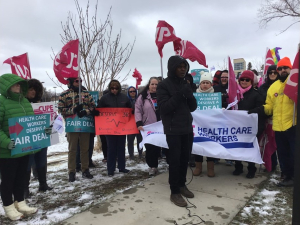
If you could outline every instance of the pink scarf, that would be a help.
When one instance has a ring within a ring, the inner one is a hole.
[[[243,94],[248,91],[252,88],[252,85],[248,86],[250,87],[245,88],[245,89],[240,86],[240,84],[237,85],[238,87],[240,98],[241,99],[243,99]]]

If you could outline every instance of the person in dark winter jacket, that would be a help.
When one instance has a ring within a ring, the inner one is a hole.
[[[156,77],[151,77],[149,81],[145,88],[141,92],[141,93],[137,99],[135,106],[135,118],[138,130],[144,130],[143,126],[151,124],[156,122],[160,120],[160,115],[158,110],[156,89],[159,81]],[[149,175],[152,176],[156,175],[158,172],[158,159],[160,155],[161,148],[151,144],[145,144],[146,152],[146,161],[149,167]]]
[[[27,152],[11,157],[11,150],[15,148],[15,141],[10,139],[8,120],[11,118],[25,116],[34,115],[33,109],[30,103],[25,97],[27,93],[28,87],[27,81],[14,74],[5,74],[0,77],[0,156],[1,187],[1,197],[5,213],[8,218],[12,220],[19,220],[25,215],[33,214],[37,212],[37,208],[27,206],[24,196],[24,187],[25,177],[28,165],[29,158],[28,154],[32,154],[35,152]]]
[[[134,141],[138,134],[131,134],[127,135],[127,144],[129,156],[130,159],[134,159]],[[135,87],[131,86],[127,89],[127,96],[131,103],[133,110],[135,109],[135,105],[137,98],[137,91]],[[138,147],[137,145],[138,151],[139,149],[139,145]],[[137,144],[138,145],[138,141]]]
[[[197,102],[193,94],[192,88],[185,78],[189,69],[189,65],[185,58],[178,55],[170,57],[168,61],[168,77],[158,84],[157,95],[158,104],[166,138],[169,149],[168,159],[169,161],[169,181],[171,192],[170,200],[178,206],[185,207],[187,203],[182,196],[189,198],[193,198],[194,194],[188,190],[185,184],[189,158],[193,142],[193,131],[192,122],[193,120],[191,112],[197,109]]]
[[[125,168],[125,153],[126,135],[106,135],[107,145],[108,146],[107,165],[108,176],[114,176],[116,165],[116,156],[118,159],[118,168],[120,173],[126,173],[131,172]],[[98,102],[97,108],[132,108],[131,102],[126,95],[121,93],[121,86],[118,80],[112,80],[109,84],[109,93],[105,94]]]
[[[240,95],[240,100],[238,103],[238,110],[244,110],[248,111],[256,108],[263,105],[264,102],[263,97],[260,93],[253,88],[252,85],[254,81],[254,76],[255,76],[253,72],[249,70],[245,70],[247,71],[243,71],[239,79],[238,87]],[[259,113],[261,114],[258,114],[258,132],[256,136],[259,137],[262,133],[264,129],[265,125],[265,117],[263,113]],[[255,163],[251,162],[248,162],[248,172],[246,176],[248,179],[254,178],[257,168],[255,167]],[[243,165],[241,161],[235,161],[235,170],[233,171],[233,175],[239,175],[244,172],[243,171]]]
[[[222,71],[221,70],[217,70],[215,73],[214,77],[213,78],[213,86],[216,86],[220,84],[220,79]]]
[[[221,72],[220,79],[220,83],[217,85],[213,86],[215,94],[217,92],[221,92],[222,98],[222,108],[227,108],[228,104],[227,100],[228,98],[228,92],[227,94],[228,88],[228,70],[224,70]]]
[[[47,171],[47,148],[43,148],[38,152],[33,155],[30,155],[28,168],[26,176],[24,195],[25,199],[30,197],[29,187],[31,174],[31,170],[33,163],[35,164],[35,168],[37,172],[39,184],[39,191],[43,192],[54,189],[47,185],[47,179],[46,175]],[[35,79],[32,79],[28,80],[28,86],[29,88],[26,97],[30,103],[40,103],[43,95],[43,91],[44,89],[42,84],[39,80]]]

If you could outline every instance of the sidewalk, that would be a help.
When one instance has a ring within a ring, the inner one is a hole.
[[[189,217],[187,209],[176,206],[170,202],[170,191],[168,183],[168,173],[163,173],[143,183],[144,185],[129,189],[96,206],[85,212],[76,215],[59,224],[72,225],[88,225],[105,224],[134,225],[173,224],[175,220],[178,225],[190,222],[197,223],[202,221],[196,217]],[[191,215],[197,215],[207,222],[201,224],[217,225],[229,224],[238,212],[244,207],[246,203],[256,191],[259,184],[268,177],[258,172],[253,180],[245,177],[247,169],[244,163],[244,173],[239,176],[233,176],[232,173],[234,166],[226,166],[223,159],[221,163],[215,166],[216,177],[210,178],[206,176],[206,163],[203,163],[203,174],[198,177],[194,177],[188,188],[195,194],[195,198],[188,200],[198,208],[190,208]],[[189,168],[187,177],[188,183],[192,177],[191,171]]]

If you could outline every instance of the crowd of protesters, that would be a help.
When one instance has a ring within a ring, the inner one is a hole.
[[[99,99],[94,100],[87,90],[81,85],[81,78],[68,78],[68,89],[59,95],[58,112],[65,118],[75,116],[81,117],[88,116],[98,116],[100,108],[131,108],[135,118],[137,129],[143,131],[143,127],[161,120],[166,136],[166,140],[170,150],[164,149],[169,167],[170,200],[176,205],[183,207],[188,204],[183,197],[193,198],[194,194],[186,187],[186,176],[189,163],[194,165],[193,175],[198,176],[202,173],[203,156],[191,154],[193,142],[192,112],[197,109],[197,102],[193,93],[206,93],[221,92],[222,108],[228,107],[228,83],[229,75],[227,70],[217,71],[214,76],[209,72],[202,73],[199,84],[194,84],[192,76],[188,73],[189,65],[185,58],[177,55],[169,58],[167,79],[161,80],[156,77],[151,77],[144,89],[139,92],[133,85],[129,87],[126,94],[121,93],[121,83],[117,80],[111,80],[103,96]],[[21,154],[16,157],[11,157],[11,150],[15,148],[15,141],[10,139],[8,123],[9,118],[31,115],[35,114],[30,103],[37,103],[41,101],[44,88],[39,80],[33,79],[27,81],[13,74],[5,74],[0,77],[0,162],[1,184],[1,197],[6,216],[13,220],[19,220],[25,215],[36,213],[38,209],[27,205],[25,199],[30,197],[29,186],[32,168],[34,164],[39,183],[39,191],[43,192],[53,190],[47,184],[47,148]],[[269,66],[264,83],[259,87],[256,71],[244,70],[236,81],[239,92],[238,110],[246,110],[249,114],[258,113],[258,131],[256,135],[259,140],[264,136],[275,143],[270,157],[273,172],[279,162],[282,180],[278,185],[284,187],[293,186],[294,158],[296,127],[294,103],[283,91],[292,67],[289,58],[285,57],[279,61],[277,65]],[[76,172],[82,171],[82,177],[88,179],[94,178],[89,169],[95,166],[92,161],[95,134],[84,132],[67,132],[68,144],[68,170],[69,182],[74,182],[76,178]],[[120,173],[130,173],[126,166],[125,150],[127,137],[127,144],[129,159],[134,159],[134,143],[136,139],[139,158],[143,158],[143,150],[139,145],[143,137],[139,134],[126,135],[100,135],[104,157],[103,162],[107,163],[107,176],[114,176],[116,164]],[[145,144],[145,157],[150,177],[158,174],[158,160],[161,155],[162,149],[152,144]],[[219,159],[207,157],[207,177],[215,177],[214,166]],[[246,178],[253,179],[257,170],[254,162],[248,162]],[[235,168],[232,174],[237,176],[244,172],[242,161],[236,160],[234,164]],[[44,128],[47,135],[51,134],[52,128]],[[225,159],[230,166],[231,161]],[[269,132],[263,133],[270,128]]]

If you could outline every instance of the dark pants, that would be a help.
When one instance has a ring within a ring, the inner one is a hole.
[[[129,134],[131,135],[127,135],[127,144],[129,156],[132,157],[134,156],[134,141],[137,135],[138,134]]]
[[[255,174],[256,170],[255,163],[251,162],[248,162],[248,167],[247,165],[248,173],[252,173]],[[243,170],[243,165],[241,161],[235,161],[235,169],[241,171]]]
[[[143,148],[140,148],[139,144],[142,142],[142,138],[143,140],[141,133],[140,135],[140,131],[137,135],[137,147],[139,155],[141,155],[143,151]]]
[[[169,181],[171,192],[172,194],[176,194],[180,193],[180,187],[184,187],[185,186],[187,170],[188,167],[189,155],[190,154],[193,142],[193,133],[188,133],[190,134],[180,135],[166,135],[166,138],[169,149],[168,155],[169,165]]]
[[[27,170],[29,158],[29,155],[17,158],[0,158],[1,185],[1,197],[3,204],[3,206],[7,206],[11,205],[15,201],[16,201],[20,202],[24,200],[24,186],[25,178]],[[13,201],[12,196],[14,196],[14,200]]]
[[[195,158],[195,162],[203,162],[203,156],[199,155],[195,155],[193,154]],[[208,159],[206,161],[208,162],[216,160],[215,158],[209,157],[205,157]]]
[[[47,148],[44,148],[40,151],[32,155],[29,155],[29,161],[27,169],[27,171],[31,171],[31,168],[34,164],[35,166],[35,168],[38,169],[44,167],[46,167],[47,163]]]
[[[89,164],[92,164],[93,163],[92,158],[94,146],[94,143],[95,133],[90,133],[89,146],[89,150],[88,148],[89,154]],[[80,152],[80,148],[79,143],[78,141],[78,146],[76,154],[76,168],[79,169],[81,168]]]
[[[289,179],[293,177],[294,175],[294,156],[295,146],[296,130],[296,126],[293,126],[287,130],[282,132],[275,131],[275,139],[277,147],[277,150],[279,161],[283,168],[281,168],[284,175]]]
[[[106,135],[108,149],[107,154],[108,152],[107,159],[107,167],[108,173],[114,173],[116,166],[116,157],[118,157],[118,169],[120,170],[124,170],[125,168],[125,151],[126,135]]]
[[[150,144],[145,144],[146,152],[146,161],[147,165],[151,168],[157,168],[158,166],[158,159],[160,156],[161,148]]]
[[[104,158],[105,159],[107,159],[107,143],[106,136],[104,135],[100,135],[101,142],[102,146],[102,150]]]

